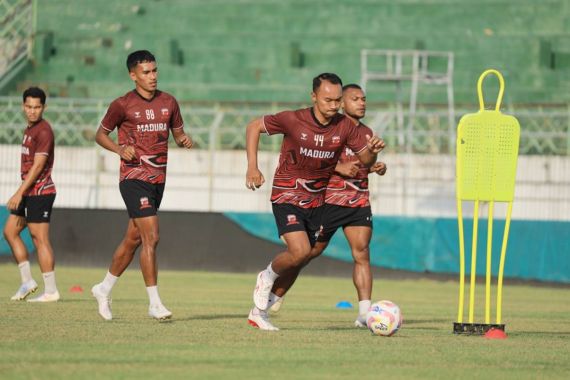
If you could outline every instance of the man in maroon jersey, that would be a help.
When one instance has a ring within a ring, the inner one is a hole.
[[[159,240],[159,226],[157,213],[163,196],[166,172],[169,135],[171,131],[177,146],[190,149],[193,141],[184,132],[182,119],[178,103],[174,97],[157,89],[158,72],[155,57],[148,51],[142,50],[131,53],[126,60],[130,78],[134,81],[135,89],[114,100],[109,107],[96,134],[96,142],[106,149],[116,153],[120,156],[120,182],[119,187],[130,218],[124,238],[115,251],[110,267],[103,281],[93,286],[92,293],[98,302],[98,311],[103,319],[111,320],[110,296],[112,289],[119,277],[131,262],[138,247],[142,246],[140,254],[140,265],[149,298],[149,316],[161,320],[170,318],[172,314],[162,303],[157,290],[157,268],[155,251]],[[116,128],[118,129],[118,143],[114,142],[108,135]]]
[[[20,270],[21,278],[21,286],[10,300],[24,300],[39,287],[32,277],[28,258],[29,256],[20,234],[27,225],[38,255],[38,260],[44,281],[44,293],[37,297],[28,300],[28,302],[52,302],[60,300],[60,296],[56,286],[54,267],[54,256],[49,237],[49,227],[52,208],[56,194],[56,189],[51,177],[54,159],[54,134],[48,122],[43,119],[46,97],[44,91],[36,87],[31,87],[23,92],[23,109],[27,123],[21,149],[21,176],[22,182],[18,189],[8,201],[7,206],[11,213],[8,218],[4,230],[4,236],[10,247]]]
[[[354,323],[356,327],[366,327],[366,314],[371,303],[372,281],[372,276],[370,264],[369,247],[372,234],[372,214],[369,199],[368,177],[369,173],[385,174],[387,168],[383,162],[377,162],[370,167],[363,165],[349,147],[345,147],[327,187],[323,215],[323,230],[310,256],[317,257],[322,253],[337,230],[342,227],[351,248],[354,261],[353,280],[359,299],[359,314]],[[352,83],[343,87],[342,108],[345,115],[359,125],[360,129],[368,136],[373,136],[373,131],[359,121],[365,116],[366,108],[366,97],[360,86]],[[288,286],[281,289],[277,289],[275,293],[282,296],[270,307],[272,312],[278,311]],[[296,275],[290,281],[291,285],[294,281]]]
[[[267,310],[275,300],[276,295],[270,291],[275,287],[279,287],[279,275],[286,275],[291,271],[298,271],[310,259],[311,249],[319,234],[326,187],[344,147],[349,146],[364,164],[370,165],[376,161],[377,154],[384,146],[383,141],[376,136],[366,137],[352,120],[338,113],[342,95],[342,82],[336,74],[324,73],[314,78],[311,96],[314,107],[292,111],[286,111],[254,120],[246,128],[246,145],[248,164],[246,179],[246,186],[253,190],[260,187],[265,180],[257,165],[257,154],[260,134],[284,134],[278,166],[275,172],[271,200],[279,234],[287,244],[287,250],[277,255],[267,268],[259,273],[253,295],[255,307],[249,312],[248,321],[252,326],[271,331],[279,330],[269,322]]]

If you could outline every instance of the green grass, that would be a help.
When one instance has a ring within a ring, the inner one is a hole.
[[[352,282],[347,279],[302,276],[285,301],[281,313],[272,320],[282,330],[273,334],[248,327],[246,322],[255,275],[239,274],[161,271],[160,290],[164,302],[175,314],[172,322],[160,323],[147,317],[147,297],[140,274],[135,265],[120,279],[113,293],[113,321],[105,322],[97,315],[95,302],[90,295],[90,287],[104,276],[105,269],[57,267],[57,281],[63,300],[53,304],[35,304],[8,301],[20,282],[16,265],[0,265],[0,379],[47,379],[200,378],[260,379],[279,378],[312,379],[351,378],[359,379],[406,378],[499,378],[503,379],[550,378],[567,378],[570,371],[570,290],[527,286],[505,286],[503,314],[509,336],[506,340],[489,340],[479,337],[455,336],[450,332],[456,315],[457,283],[426,280],[376,280],[374,293],[376,299],[389,299],[399,303],[405,318],[402,330],[390,338],[371,336],[369,332],[351,327],[357,311],[334,309],[336,302],[346,299],[356,303]],[[84,293],[69,293],[72,285],[82,285]],[[38,268],[34,267],[35,279],[40,279]]]

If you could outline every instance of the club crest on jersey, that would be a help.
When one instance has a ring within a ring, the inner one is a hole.
[[[167,108],[163,108],[162,107],[161,112],[163,116],[168,116],[169,114],[169,110]]]
[[[335,145],[339,145],[341,140],[340,141],[340,136],[333,136],[332,139],[332,144]]]
[[[301,140],[307,140],[308,136],[306,133],[301,133]]]
[[[152,206],[149,203],[148,197],[141,197],[140,200],[140,207],[141,211],[143,209],[149,208]]]
[[[288,214],[290,215],[287,215],[287,225],[290,225],[299,224],[298,219],[297,221],[296,215],[292,214]]]
[[[141,117],[140,112],[136,111],[134,113],[135,118],[139,118]]]

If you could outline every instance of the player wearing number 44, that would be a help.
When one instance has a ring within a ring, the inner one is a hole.
[[[325,193],[330,178],[345,146],[351,149],[363,164],[370,166],[376,161],[377,155],[384,147],[384,143],[377,135],[367,138],[363,130],[354,121],[338,113],[341,104],[342,92],[342,81],[336,74],[324,73],[314,78],[311,96],[313,107],[294,111],[286,111],[254,120],[246,128],[246,146],[248,165],[246,176],[246,186],[252,190],[260,187],[265,180],[258,167],[257,154],[260,136],[263,132],[269,135],[284,134],[279,162],[274,176],[271,200],[279,235],[287,243],[287,249],[276,256],[266,269],[259,273],[253,295],[254,306],[249,313],[248,321],[250,325],[265,330],[274,331],[279,329],[270,322],[267,311],[271,303],[275,302],[275,291],[284,285],[279,281],[289,280],[287,274],[293,271],[299,271],[310,259],[311,250],[320,232]]]
[[[142,245],[140,255],[140,265],[149,298],[149,316],[161,320],[170,318],[172,314],[162,303],[158,293],[157,282],[157,266],[155,253],[159,238],[159,227],[157,214],[164,191],[167,161],[168,141],[171,131],[177,146],[191,149],[193,142],[185,133],[178,103],[174,97],[157,89],[158,71],[155,57],[148,51],[142,50],[131,53],[126,60],[130,78],[135,82],[135,89],[112,102],[96,134],[96,140],[98,144],[120,156],[120,191],[127,208],[130,220],[123,240],[116,249],[109,269],[103,281],[92,288],[92,293],[98,303],[98,310],[101,317],[106,320],[111,320],[110,294],[115,283],[133,259],[136,249]],[[118,131],[118,145],[108,136],[116,127]]]

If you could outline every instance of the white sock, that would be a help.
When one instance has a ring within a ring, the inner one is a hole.
[[[162,303],[158,293],[158,288],[155,284],[155,286],[150,286],[146,287],[147,292],[149,297],[150,305],[159,305]]]
[[[268,308],[269,308],[275,303],[281,299],[282,298],[278,296],[271,292],[269,296],[268,303]]]
[[[56,282],[55,277],[55,272],[53,271],[51,272],[42,273],[43,278],[44,282],[44,293],[51,294],[53,294],[57,292]]]
[[[19,269],[21,277],[22,284],[26,283],[32,280],[33,280],[29,261],[25,261],[18,264]]]
[[[252,314],[255,315],[267,315],[267,311],[261,310],[254,306]]]
[[[279,276],[276,272],[273,271],[272,264],[270,263],[266,269],[265,274],[270,281],[274,282]]]
[[[359,302],[359,315],[366,315],[371,304],[371,301],[369,300],[362,300],[360,301]]]
[[[101,283],[101,287],[100,288],[106,295],[110,294],[119,277],[113,275],[108,271],[104,279]]]

